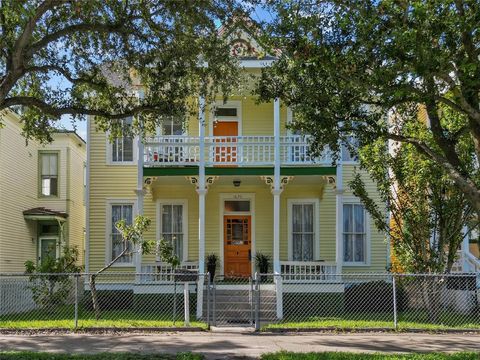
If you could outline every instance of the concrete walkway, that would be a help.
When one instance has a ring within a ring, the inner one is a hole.
[[[400,334],[384,333],[335,334],[323,333],[282,334],[263,334],[228,332],[200,333],[172,333],[139,335],[135,334],[108,335],[84,334],[52,335],[0,335],[0,351],[37,351],[71,353],[88,353],[109,352],[162,353],[193,352],[206,354],[207,359],[255,358],[266,352],[286,351],[305,352],[313,351],[317,352],[332,351],[367,352],[437,352],[480,351],[480,335],[474,334]]]

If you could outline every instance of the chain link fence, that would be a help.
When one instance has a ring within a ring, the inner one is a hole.
[[[260,321],[256,328],[316,328],[349,329],[374,328],[383,329],[400,329],[447,330],[480,329],[480,274],[425,275],[405,274],[333,274],[293,276],[289,275],[258,275],[257,294]],[[272,301],[271,284],[275,287],[276,301]]]
[[[143,274],[121,273],[103,273],[92,278],[91,274],[36,274],[32,275],[16,274],[0,274],[0,328],[153,328],[193,326],[205,327],[205,323],[197,318],[197,298],[200,291],[202,297],[205,276],[194,273],[147,273]]]
[[[375,328],[379,329],[468,330],[480,330],[480,274],[425,275],[397,274],[313,274],[292,275],[256,274],[252,277],[233,277],[217,276],[212,280],[208,274],[186,273],[154,273],[136,274],[111,272],[95,276],[92,283],[92,274],[0,274],[0,328],[18,329],[45,328],[162,328],[176,326],[206,327],[211,326],[249,326],[258,329],[292,328],[351,329]]]

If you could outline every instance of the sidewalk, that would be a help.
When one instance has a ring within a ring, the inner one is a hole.
[[[255,358],[266,352],[288,351],[301,352],[347,351],[352,352],[439,352],[480,351],[480,335],[474,334],[421,334],[415,333],[399,334],[385,333],[334,334],[320,333],[284,334],[266,334],[222,332],[208,333],[173,333],[151,334],[92,335],[86,334],[51,335],[0,335],[0,351],[35,351],[73,353],[121,352],[156,353],[198,352],[205,354],[208,359],[227,359],[231,357],[240,358]]]

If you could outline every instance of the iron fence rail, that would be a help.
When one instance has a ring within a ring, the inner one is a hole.
[[[131,273],[109,272],[94,276],[92,284],[92,274],[0,274],[0,328],[159,328],[175,326],[248,326],[257,328],[311,328],[356,329],[361,328],[447,330],[480,330],[480,274],[346,274],[311,274],[295,280],[288,274],[255,274],[251,277],[217,276],[211,279],[210,275],[191,272],[167,273]],[[156,282],[142,281],[155,276]]]

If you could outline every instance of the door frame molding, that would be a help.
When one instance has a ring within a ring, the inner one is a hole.
[[[243,133],[242,128],[243,128],[242,123],[242,100],[230,100],[225,103],[221,100],[216,100],[214,104],[216,107],[220,107],[237,108],[237,119],[221,119],[221,121],[228,122],[237,122],[237,128],[238,136],[242,136]],[[213,136],[213,126],[215,115],[214,117],[213,106],[209,113],[209,132],[208,136]]]
[[[247,215],[251,216],[251,249],[252,259],[253,259],[255,255],[256,251],[255,210],[255,193],[249,193],[236,192],[232,193],[219,193],[219,237],[220,241],[219,246],[221,256],[220,269],[219,273],[224,275],[225,264],[224,247],[224,215]],[[227,200],[250,200],[250,212],[225,213],[224,208],[224,202]],[[254,272],[254,261],[252,260],[251,263],[251,274],[255,273]]]

